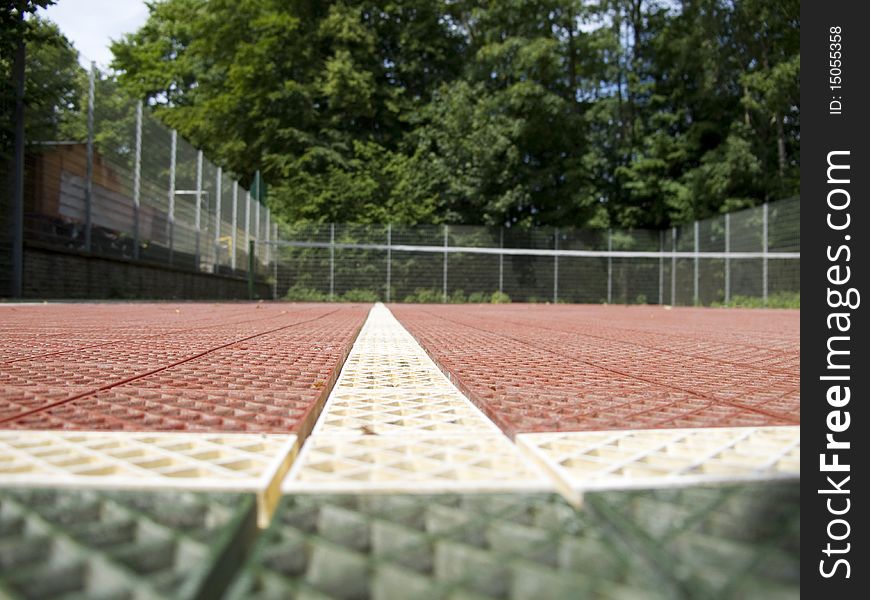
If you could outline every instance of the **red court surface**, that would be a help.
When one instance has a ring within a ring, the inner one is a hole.
[[[138,304],[94,304],[0,305],[0,429],[34,429],[233,432],[294,432],[304,437],[310,429],[369,310],[369,305],[271,304],[142,303]]]
[[[390,305],[391,310],[455,384],[509,435],[526,432],[767,425],[794,425],[800,422],[799,368],[800,364],[799,311],[731,309],[512,304],[508,305]]]

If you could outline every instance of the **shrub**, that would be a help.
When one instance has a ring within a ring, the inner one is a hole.
[[[342,295],[340,300],[346,302],[350,302],[371,303],[380,301],[380,297],[375,291],[367,289],[352,289],[347,291]]]
[[[315,289],[305,287],[298,284],[288,289],[284,297],[284,300],[302,302],[325,302],[329,300],[329,296],[328,294]]]
[[[779,292],[769,295],[766,304],[762,297],[737,295],[732,297],[729,303],[722,302],[713,304],[712,306],[719,307],[746,308],[779,308],[800,309],[800,292]]]
[[[403,302],[408,303],[441,303],[443,300],[443,296],[442,292],[429,288],[417,288],[413,293],[408,295],[404,298]]]

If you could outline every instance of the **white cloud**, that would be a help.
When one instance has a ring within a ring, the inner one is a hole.
[[[39,11],[40,16],[55,22],[80,53],[80,62],[86,66],[92,59],[101,67],[107,67],[113,58],[109,46],[110,42],[121,38],[126,33],[134,32],[146,22],[149,13],[143,0],[61,0],[55,4]]]

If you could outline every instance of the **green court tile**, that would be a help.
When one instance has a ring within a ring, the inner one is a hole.
[[[363,600],[504,598],[513,600],[583,598],[637,599],[686,597],[699,598],[795,597],[799,590],[799,489],[795,482],[586,494],[584,507],[577,511],[556,494],[332,495],[287,495],[227,595],[231,600],[285,598]]]
[[[256,533],[256,501],[253,494],[170,492],[19,489],[0,491],[0,598],[49,599],[118,599],[135,600],[172,598],[194,599],[219,597],[244,559]]]

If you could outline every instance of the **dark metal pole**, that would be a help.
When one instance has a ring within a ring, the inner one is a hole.
[[[85,250],[90,252],[92,248],[92,215],[93,193],[93,163],[94,141],[94,112],[95,80],[96,66],[93,60],[90,67],[88,83],[87,135],[86,159],[85,218]]]
[[[23,293],[23,203],[24,181],[24,147],[25,141],[24,110],[25,59],[26,55],[25,44],[23,34],[18,43],[14,57],[13,74],[15,84],[14,143],[12,185],[12,282],[11,296],[16,297],[21,297]],[[23,11],[19,15],[23,27]]]

